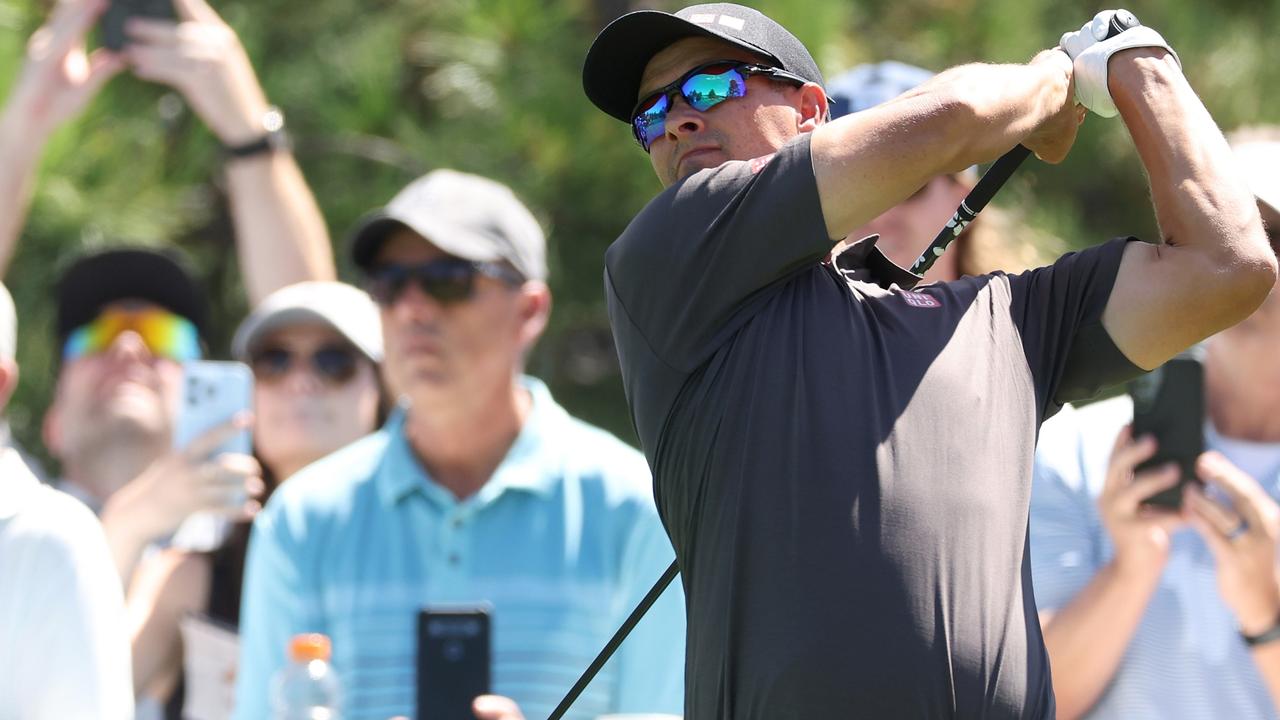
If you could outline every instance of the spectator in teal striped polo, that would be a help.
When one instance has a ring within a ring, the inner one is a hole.
[[[493,611],[492,695],[474,701],[477,719],[544,718],[674,556],[652,500],[651,481],[643,456],[614,437],[567,414],[541,382],[523,374],[523,359],[546,326],[550,310],[543,232],[509,188],[483,178],[440,169],[413,183],[360,225],[353,236],[353,258],[381,312],[386,383],[401,397],[401,405],[381,430],[303,470],[277,491],[253,524],[241,614],[242,645],[236,718],[247,720],[268,716],[268,680],[284,664],[287,642],[295,632],[322,632],[332,637],[334,665],[346,688],[344,718],[378,720],[415,713],[415,629],[419,610],[436,605],[488,603]],[[609,713],[681,712],[683,694],[683,596],[671,587],[568,716],[585,720]]]

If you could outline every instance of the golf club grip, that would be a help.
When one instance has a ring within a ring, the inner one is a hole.
[[[933,241],[912,265],[909,271],[917,275],[923,275],[945,251],[952,241],[973,221],[1026,158],[1030,155],[1030,150],[1020,144],[1000,157],[983,176],[962,202],[950,220]],[[1141,25],[1134,14],[1124,9],[1115,11],[1110,20],[1106,39],[1111,38],[1126,30]]]

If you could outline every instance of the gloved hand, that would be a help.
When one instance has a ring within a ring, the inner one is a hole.
[[[1103,10],[1078,31],[1066,33],[1061,37],[1059,45],[1073,60],[1077,102],[1102,117],[1113,117],[1118,113],[1110,94],[1108,83],[1108,61],[1113,54],[1122,50],[1145,47],[1158,47],[1168,50],[1181,67],[1180,58],[1157,31],[1145,26],[1133,27],[1107,39],[1112,18],[1119,10]]]

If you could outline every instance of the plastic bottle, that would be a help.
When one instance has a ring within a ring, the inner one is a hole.
[[[329,638],[322,634],[301,634],[293,637],[289,646],[290,663],[277,672],[272,682],[272,706],[274,720],[338,720],[341,716],[341,685],[329,661],[331,654],[331,644]]]

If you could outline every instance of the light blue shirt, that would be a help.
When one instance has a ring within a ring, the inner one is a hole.
[[[1118,669],[1088,717],[1122,720],[1197,718],[1277,718],[1277,714],[1263,680],[1239,634],[1236,620],[1217,592],[1215,560],[1200,536],[1188,527],[1173,535],[1169,560]],[[1114,550],[1096,507],[1115,438],[1123,426],[1132,420],[1132,403],[1125,396],[1077,409],[1068,408],[1042,426],[1035,467],[1030,514],[1031,557],[1035,597],[1040,610],[1059,610],[1068,604],[1114,556]],[[1231,441],[1221,441],[1210,431],[1207,444],[1243,468],[1262,467],[1243,456],[1254,455]],[[1280,499],[1275,469],[1256,478],[1273,498]],[[1280,448],[1269,448],[1273,456]]]
[[[241,618],[242,647],[237,683],[237,720],[270,718],[269,680],[285,662],[288,642],[295,633],[322,632],[332,639],[334,667],[345,688],[344,719],[386,720],[395,715],[415,716],[416,615],[426,605],[486,602],[492,606],[492,692],[515,699],[528,719],[545,718],[675,556],[654,508],[650,475],[642,455],[608,433],[570,417],[540,381],[522,379],[533,398],[532,409],[516,441],[486,486],[463,502],[434,482],[415,456],[404,435],[404,411],[398,411],[380,431],[310,466],[281,486],[254,523],[247,563]],[[585,719],[608,713],[680,712],[683,704],[684,598],[677,582],[667,591],[566,717]]]

